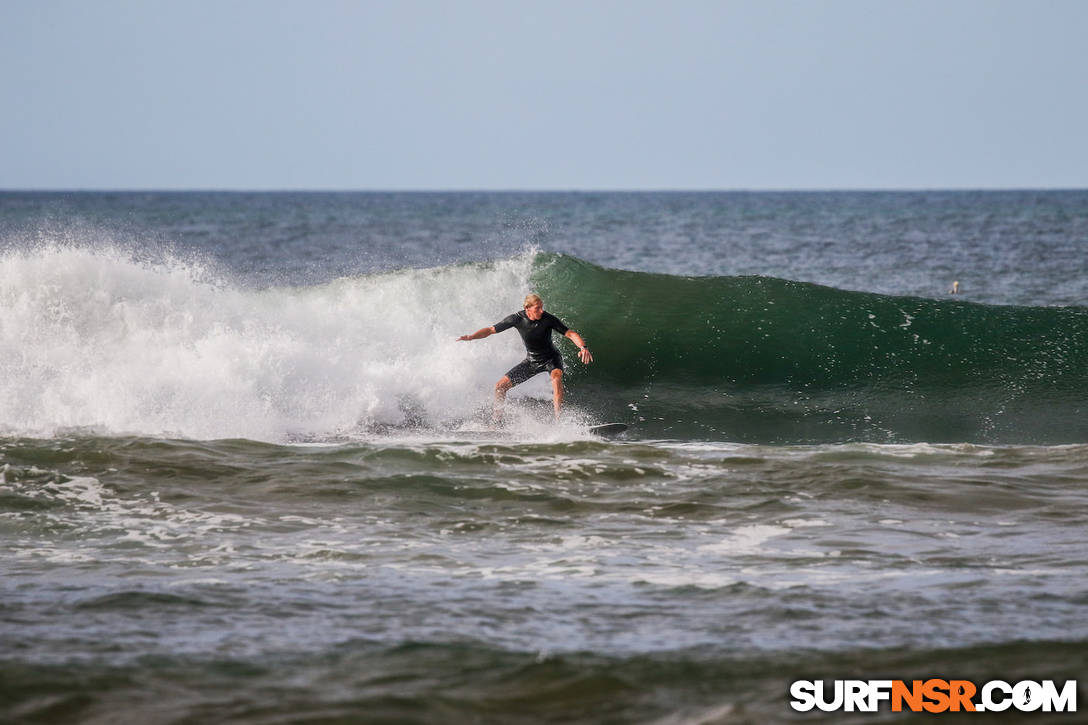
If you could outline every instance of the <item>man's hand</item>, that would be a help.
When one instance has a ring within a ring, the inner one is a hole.
[[[579,358],[583,364],[588,364],[592,362],[593,358],[591,353],[587,347],[582,347],[579,352]]]

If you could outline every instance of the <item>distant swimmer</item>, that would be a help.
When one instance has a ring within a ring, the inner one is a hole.
[[[950,288],[949,293],[954,295],[959,293],[959,281],[953,281],[951,289]]]
[[[523,310],[510,315],[494,325],[456,339],[463,341],[482,339],[512,327],[517,329],[525,346],[527,355],[523,361],[509,370],[495,385],[496,419],[500,415],[501,407],[505,400],[506,393],[513,387],[531,378],[539,373],[547,371],[551,378],[555,416],[558,421],[563,399],[562,379],[564,370],[561,355],[552,342],[552,330],[556,331],[576,344],[579,349],[578,357],[584,365],[591,363],[593,358],[583,338],[557,318],[544,310],[542,299],[537,294],[530,294],[525,297]]]

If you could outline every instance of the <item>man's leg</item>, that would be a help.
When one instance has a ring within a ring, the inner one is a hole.
[[[509,390],[515,385],[508,375],[504,375],[495,385],[495,398],[492,419],[493,423],[499,423],[502,419],[502,413],[506,395]]]
[[[564,392],[562,383],[563,369],[552,369],[550,373],[553,391],[553,397],[555,420],[558,422],[562,405]]]

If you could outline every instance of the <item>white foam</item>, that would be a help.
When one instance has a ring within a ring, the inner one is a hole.
[[[807,519],[796,518],[792,519],[787,519],[780,522],[782,525],[794,528],[824,527],[831,526],[830,522],[820,519]]]
[[[85,428],[154,435],[169,434],[205,439],[232,437],[279,441],[289,433],[331,433],[371,421],[400,422],[406,398],[436,418],[466,416],[489,399],[494,381],[523,355],[516,333],[474,342],[456,342],[457,337],[494,323],[517,307],[528,287],[534,251],[492,264],[410,270],[339,280],[317,287],[247,290],[212,277],[202,265],[175,260],[143,262],[115,249],[45,246],[32,250],[9,250],[0,257],[0,344],[6,352],[0,361],[0,428],[17,433],[49,435],[62,428]]]
[[[717,552],[725,554],[755,554],[760,552],[764,543],[773,538],[789,533],[791,529],[784,526],[778,526],[763,524],[756,524],[737,528],[729,535],[712,544],[700,545],[698,549],[705,552]]]
[[[694,587],[710,590],[724,588],[738,583],[739,579],[731,573],[710,571],[688,568],[674,568],[670,570],[645,571],[629,576],[631,583],[644,583],[666,588]]]

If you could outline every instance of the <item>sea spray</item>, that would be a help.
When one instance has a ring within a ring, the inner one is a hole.
[[[501,319],[525,292],[533,252],[500,261],[345,278],[314,287],[248,289],[209,276],[205,268],[176,259],[155,263],[136,260],[120,250],[46,246],[6,252],[0,259],[0,342],[6,352],[0,365],[0,422],[8,431],[43,434],[59,428],[83,427],[154,435],[169,434],[200,438],[241,437],[273,441],[297,433],[322,434],[375,422],[398,422],[407,399],[428,418],[467,416],[490,395],[490,386],[520,355],[516,338],[498,338],[485,346],[455,342],[458,335]]]

